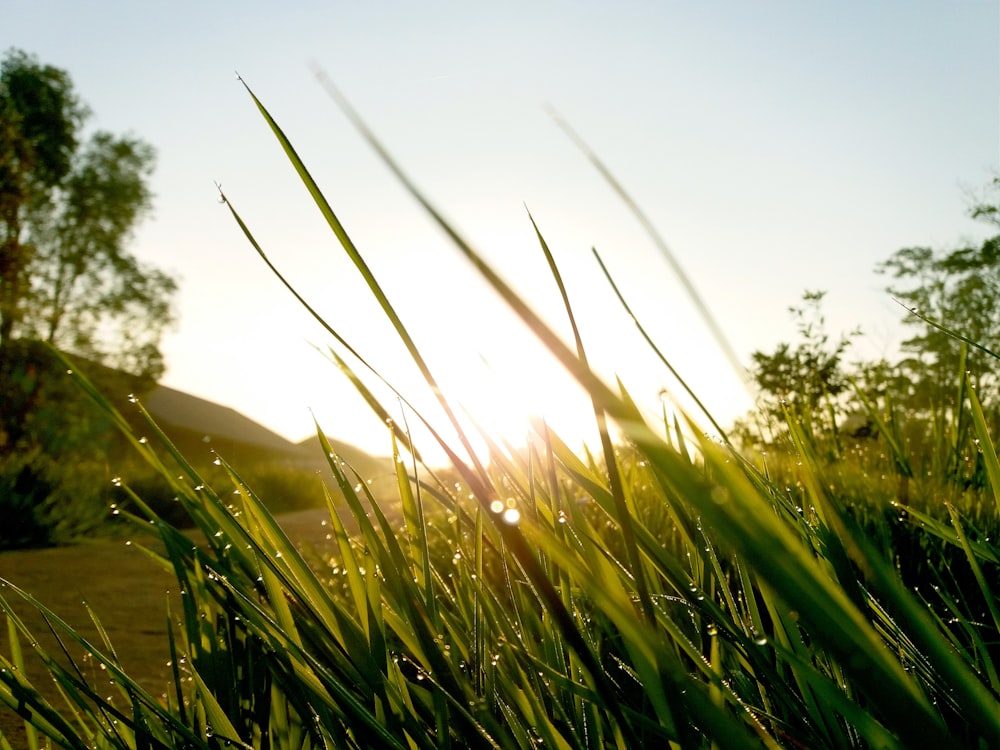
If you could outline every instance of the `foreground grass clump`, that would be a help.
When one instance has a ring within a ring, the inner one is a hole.
[[[39,732],[59,747],[447,748],[832,747],[992,747],[1000,744],[1000,681],[996,668],[1000,630],[996,600],[997,546],[953,504],[944,518],[917,510],[882,521],[885,529],[919,532],[934,591],[910,591],[889,537],[872,536],[858,502],[864,483],[848,498],[838,492],[851,484],[816,454],[817,439],[793,419],[787,427],[795,480],[680,421],[648,425],[625,390],[612,391],[591,373],[580,336],[575,351],[563,345],[451,227],[441,222],[452,239],[590,393],[602,441],[597,456],[577,454],[541,422],[526,450],[495,444],[484,431],[489,461],[478,460],[457,420],[458,444],[439,441],[453,463],[445,472],[425,467],[401,426],[390,423],[399,501],[382,505],[317,430],[336,484],[327,495],[335,553],[324,558],[300,551],[282,532],[251,485],[220,456],[224,482],[207,482],[152,424],[134,447],[166,480],[207,541],[200,547],[166,523],[123,481],[123,488],[163,547],[148,553],[176,575],[183,597],[168,644],[174,679],[165,696],[152,696],[122,672],[111,642],[89,643],[48,615],[64,653],[46,654],[16,616],[10,600],[30,596],[8,583],[0,603],[9,618],[9,651],[0,674],[0,698],[31,725],[30,745]],[[280,129],[256,102],[297,171],[449,416],[450,404],[356,248]],[[53,707],[23,678],[26,650],[45,660],[64,693],[65,706]],[[1000,505],[1000,466],[987,435],[980,441],[991,484],[990,520]],[[875,484],[866,513],[894,507],[891,488]],[[71,657],[82,649],[101,665],[102,683],[91,678]],[[337,360],[382,418],[387,413],[342,359]],[[955,586],[951,565],[967,564],[973,586]],[[87,381],[80,381],[125,430],[128,425]],[[233,210],[240,227],[266,261],[248,227]],[[613,444],[607,423],[616,423],[623,437]],[[439,214],[401,177],[437,221]],[[561,277],[538,234],[562,293]],[[986,429],[971,394],[977,429]],[[908,476],[915,497],[924,479]],[[326,327],[353,356],[357,354],[330,326]]]

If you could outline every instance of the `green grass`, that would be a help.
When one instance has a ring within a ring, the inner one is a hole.
[[[542,423],[524,450],[465,433],[456,418],[457,445],[435,436],[452,465],[440,471],[422,465],[402,423],[387,428],[398,477],[400,523],[368,494],[367,485],[318,433],[335,481],[327,496],[338,554],[327,560],[299,551],[274,521],[254,487],[220,457],[224,480],[207,482],[152,424],[134,448],[165,480],[209,542],[196,548],[122,483],[139,514],[136,523],[156,534],[165,552],[148,554],[176,576],[182,595],[168,644],[174,675],[165,699],[150,694],[123,672],[109,640],[87,641],[49,612],[49,624],[66,648],[48,654],[15,614],[12,600],[31,596],[6,582],[0,604],[8,616],[8,647],[0,672],[0,699],[33,727],[28,744],[76,748],[243,747],[266,748],[733,748],[994,747],[1000,745],[997,511],[1000,468],[974,399],[969,403],[989,481],[986,487],[940,497],[942,481],[913,472],[904,445],[886,440],[830,461],[826,436],[811,434],[792,418],[787,425],[787,446],[765,460],[711,440],[681,419],[648,425],[623,386],[611,388],[592,373],[581,335],[570,348],[506,285],[404,175],[345,103],[341,105],[455,245],[589,392],[602,443],[581,456]],[[254,100],[333,231],[448,415],[455,413],[375,278],[278,125]],[[23,658],[44,659],[66,699],[53,707],[24,679]],[[337,361],[380,416],[388,414],[343,358]],[[79,383],[125,431],[128,424],[82,376]],[[573,322],[572,304],[540,231],[534,227]],[[468,448],[475,436],[488,443],[490,460],[481,463]],[[271,262],[231,203],[233,218],[264,260]],[[365,366],[358,352],[321,318],[342,349]],[[358,526],[350,534],[335,510],[346,504]],[[902,477],[913,504],[897,506]],[[75,654],[99,666],[100,683]],[[920,588],[906,580],[919,563]],[[624,437],[612,443],[611,422]]]

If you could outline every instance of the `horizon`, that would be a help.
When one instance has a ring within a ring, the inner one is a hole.
[[[389,453],[388,435],[343,377],[310,346],[325,347],[329,338],[267,272],[217,199],[216,180],[275,262],[350,342],[422,409],[430,402],[401,349],[233,73],[238,70],[289,136],[413,333],[445,389],[478,413],[490,428],[510,439],[527,411],[542,411],[569,442],[587,431],[588,404],[386,172],[313,78],[307,60],[329,72],[401,165],[497,268],[568,339],[564,313],[525,212],[527,206],[560,264],[593,362],[608,381],[620,375],[635,397],[655,412],[661,387],[677,388],[647,353],[590,257],[596,246],[638,317],[720,421],[728,424],[750,401],[676,278],[625,206],[545,112],[549,104],[586,140],[660,231],[747,366],[753,350],[770,351],[795,331],[786,310],[809,288],[828,291],[825,309],[831,336],[862,326],[859,357],[893,353],[903,338],[900,316],[873,267],[903,246],[946,248],[990,234],[965,216],[965,192],[980,189],[1000,162],[1000,9],[993,1],[927,8],[901,2],[808,9],[787,1],[752,9],[735,2],[704,6],[511,4],[498,13],[447,2],[420,8],[333,8],[317,3],[279,9],[198,7],[196,23],[175,8],[121,8],[108,2],[26,4],[0,0],[0,42],[68,71],[78,94],[94,111],[88,127],[135,133],[158,149],[154,215],[141,226],[132,245],[141,259],[180,274],[179,326],[165,336],[166,386],[227,406],[295,443],[311,435],[311,407],[324,431],[376,456]]]

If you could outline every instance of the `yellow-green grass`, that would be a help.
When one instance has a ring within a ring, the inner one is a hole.
[[[505,284],[397,166],[343,100],[346,113],[461,253],[525,321],[590,395],[601,441],[592,454],[578,455],[542,423],[526,450],[498,444],[484,430],[490,460],[479,461],[459,420],[456,445],[435,436],[452,466],[438,471],[423,465],[404,425],[393,421],[386,429],[397,471],[401,522],[387,517],[366,486],[317,431],[336,483],[328,495],[334,555],[323,560],[300,554],[236,468],[218,459],[229,480],[209,484],[150,422],[147,443],[132,439],[136,451],[163,474],[208,542],[202,548],[159,519],[137,494],[131,498],[164,547],[149,557],[176,577],[182,600],[168,643],[175,668],[164,700],[128,676],[101,630],[93,641],[49,618],[72,654],[85,649],[115,682],[113,699],[59,659],[48,662],[67,699],[57,710],[20,679],[22,651],[40,651],[14,614],[12,592],[0,600],[11,622],[6,670],[0,673],[0,698],[54,743],[66,747],[443,748],[832,747],[990,747],[1000,744],[996,546],[965,517],[982,495],[966,494],[937,514],[930,506],[898,509],[900,477],[912,498],[933,490],[914,472],[901,443],[892,443],[882,464],[878,456],[831,457],[823,437],[790,417],[784,454],[776,464],[704,438],[694,424],[678,419],[650,425],[622,386],[610,387],[593,374],[581,335],[569,347]],[[278,125],[257,98],[253,98],[294,168],[448,416],[455,411],[359,251]],[[932,580],[928,590],[910,590],[890,538],[870,531],[919,527]],[[988,500],[1000,495],[1000,469],[973,393],[969,407],[989,476]],[[316,314],[345,355],[336,360],[381,417],[388,413],[345,360],[365,364],[360,352]],[[571,299],[538,227],[533,226],[573,323]],[[233,217],[255,250],[294,293],[231,203]],[[80,383],[126,431],[128,425],[83,377]],[[954,568],[967,564],[972,586],[955,586]],[[996,501],[975,520],[996,523]],[[893,435],[889,418],[882,418],[883,445]],[[357,526],[351,531],[340,520],[345,509]]]

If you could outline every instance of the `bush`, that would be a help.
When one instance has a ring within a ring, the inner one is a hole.
[[[34,548],[68,543],[90,534],[104,525],[109,516],[110,484],[107,472],[101,466],[80,461],[70,467],[37,450],[27,455],[16,455],[0,460],[0,511],[3,515],[3,522],[0,526],[0,548]]]

